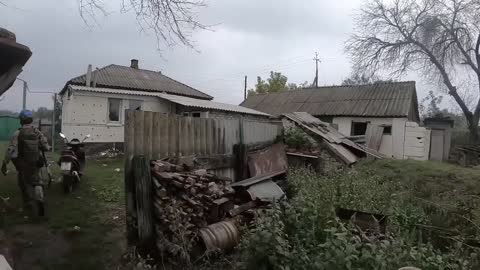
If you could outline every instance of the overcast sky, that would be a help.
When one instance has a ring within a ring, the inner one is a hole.
[[[343,44],[353,30],[352,16],[361,4],[361,0],[328,1],[324,0],[235,0],[208,0],[208,7],[199,10],[199,19],[206,24],[215,24],[212,31],[200,31],[193,34],[197,51],[179,46],[159,52],[155,37],[150,33],[141,32],[133,13],[120,13],[120,0],[109,0],[108,17],[97,17],[98,25],[89,28],[80,18],[76,0],[4,0],[10,7],[0,6],[0,26],[17,33],[17,41],[30,47],[34,54],[19,77],[28,81],[31,91],[58,92],[70,78],[86,73],[88,63],[98,68],[110,64],[129,65],[131,57],[139,59],[141,69],[161,70],[164,74],[214,96],[216,101],[238,104],[242,101],[244,76],[248,75],[248,86],[253,88],[257,76],[267,77],[270,70],[283,72],[292,83],[312,82],[314,75],[314,53],[318,51],[321,62],[319,68],[319,85],[340,84],[350,73],[350,63],[343,51]],[[17,83],[5,95],[4,100],[0,102],[0,109],[21,110],[21,84]],[[51,94],[28,94],[27,107],[52,106]],[[427,88],[420,82],[417,86],[420,98],[425,95]],[[416,79],[412,76],[404,79]]]

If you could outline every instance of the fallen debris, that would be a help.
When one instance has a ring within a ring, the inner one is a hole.
[[[466,167],[475,166],[480,165],[480,146],[476,145],[459,145],[452,149],[451,155],[450,159],[453,160],[459,164]]]
[[[210,224],[218,222],[226,218],[229,213],[234,207],[233,200],[234,190],[230,186],[231,180],[224,177],[219,177],[209,173],[205,170],[186,171],[182,171],[183,167],[164,161],[152,161],[151,165],[154,194],[153,200],[154,208],[154,216],[158,222],[155,229],[157,234],[156,245],[161,252],[167,252],[172,255],[187,259],[189,255],[198,240],[200,229],[205,228]]]
[[[119,156],[123,155],[123,153],[120,149],[116,148],[111,148],[104,151],[98,153],[94,155],[94,158],[111,158],[115,158]]]
[[[355,164],[361,157],[368,156],[380,159],[384,157],[375,150],[360,145],[352,141],[328,124],[320,120],[305,112],[294,112],[292,113],[286,113],[282,115],[290,121],[292,121],[315,139],[324,145],[329,151],[333,153],[342,161],[347,165]]]

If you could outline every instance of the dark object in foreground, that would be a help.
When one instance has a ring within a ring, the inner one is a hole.
[[[28,47],[24,45],[17,43],[16,40],[15,34],[5,29],[1,28],[0,29],[0,96],[11,87],[19,74],[21,73],[23,67],[31,56],[33,54]]]
[[[336,215],[343,221],[353,222],[352,223],[359,228],[359,230],[363,232],[368,234],[385,235],[387,226],[387,216],[383,215],[364,212],[341,208],[336,209]]]

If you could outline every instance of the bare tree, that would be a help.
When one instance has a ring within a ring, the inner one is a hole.
[[[346,45],[346,50],[352,58],[355,69],[373,74],[380,70],[389,70],[392,76],[398,76],[408,71],[418,71],[428,78],[437,80],[458,105],[466,118],[472,139],[479,141],[478,126],[480,115],[480,101],[477,96],[473,106],[469,107],[469,101],[464,98],[466,93],[480,93],[480,0],[368,0],[365,4],[356,18],[356,32],[349,40]],[[462,79],[470,80],[470,84],[462,84]],[[471,87],[461,89],[467,85]]]
[[[151,30],[156,34],[157,40],[165,42],[167,46],[172,46],[180,44],[193,48],[195,47],[191,37],[192,32],[197,29],[201,29],[205,30],[211,27],[203,24],[197,20],[196,13],[198,9],[206,6],[205,0],[119,0],[121,3],[121,11],[126,12],[133,10],[135,13],[140,26],[144,30]],[[108,14],[102,0],[77,0],[79,5],[79,11],[82,18],[86,24],[90,25],[91,20],[96,23],[96,19],[99,15],[103,16]]]

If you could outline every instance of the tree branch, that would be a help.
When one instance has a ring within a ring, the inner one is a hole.
[[[477,40],[475,48],[475,55],[476,61],[478,66],[480,66],[480,32],[477,37]],[[474,113],[474,116],[477,120],[480,119],[480,98],[479,100]],[[480,93],[480,72],[477,72],[477,77],[478,81],[479,91]]]
[[[206,6],[204,0],[121,0],[121,12],[127,12],[131,10],[135,12],[141,31],[153,31],[157,38],[159,44],[163,41],[169,47],[176,45],[179,43],[194,49],[194,43],[191,38],[192,31],[198,29],[209,30],[211,26],[200,23],[196,18],[196,10]],[[94,22],[98,11],[103,15],[107,15],[101,0],[77,0],[79,4],[80,15],[88,26],[91,19]]]

